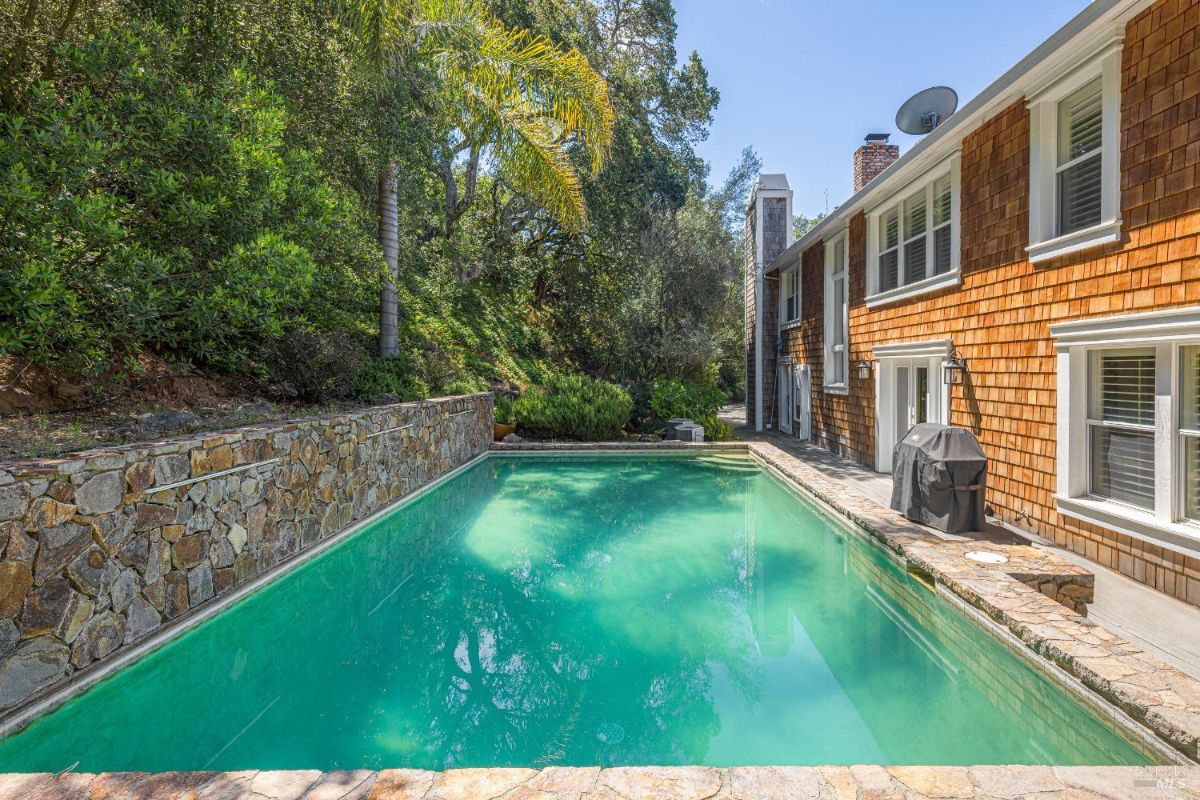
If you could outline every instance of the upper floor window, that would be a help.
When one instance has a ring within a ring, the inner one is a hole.
[[[848,390],[849,351],[848,316],[848,265],[847,236],[843,233],[825,245],[825,327],[824,380],[826,391]]]
[[[799,266],[781,272],[780,279],[780,325],[786,325],[800,320],[801,306],[801,294],[800,273]]]
[[[1119,125],[1120,47],[1118,42],[1066,77],[1030,95],[1031,150],[1030,155],[1030,260],[1036,262],[1118,240],[1120,235],[1119,182]]]
[[[878,305],[957,283],[960,275],[958,209],[958,156],[897,198],[888,201],[868,216],[868,306]]]

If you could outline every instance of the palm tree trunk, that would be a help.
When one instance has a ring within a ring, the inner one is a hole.
[[[378,204],[379,220],[378,237],[387,266],[380,293],[380,318],[379,355],[384,358],[392,358],[398,356],[398,305],[396,285],[398,278],[398,227],[397,204],[397,171],[394,163],[390,163],[380,171],[378,189]]]

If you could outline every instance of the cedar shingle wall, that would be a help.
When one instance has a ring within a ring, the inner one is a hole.
[[[789,352],[814,366],[813,439],[864,463],[874,463],[874,381],[859,382],[852,366],[882,343],[950,338],[969,363],[968,381],[951,392],[951,423],[974,430],[990,459],[988,502],[994,514],[1179,598],[1200,606],[1200,561],[1059,515],[1053,504],[1056,463],[1056,359],[1048,325],[1070,319],[1200,303],[1200,0],[1161,0],[1129,23],[1122,53],[1122,211],[1125,241],[1033,266],[1025,260],[1028,232],[1029,115],[1024,100],[1017,101],[964,138],[962,150],[962,286],[870,311],[864,306],[866,222],[861,213],[850,220],[850,314],[852,393],[850,399],[826,395],[820,388],[823,331],[820,323],[823,250],[819,243],[805,253],[805,324],[788,337]]]

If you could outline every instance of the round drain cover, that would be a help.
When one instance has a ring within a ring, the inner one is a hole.
[[[1002,555],[985,551],[971,551],[966,554],[967,558],[980,563],[989,564],[1002,564],[1007,563],[1009,559]]]

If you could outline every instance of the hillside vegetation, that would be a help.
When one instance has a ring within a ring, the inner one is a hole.
[[[741,392],[738,219],[758,163],[750,150],[728,180],[714,182],[693,147],[705,137],[718,99],[698,54],[676,54],[674,12],[670,0],[424,0],[388,2],[300,0],[18,0],[0,13],[0,388],[28,394],[49,375],[67,375],[85,390],[56,399],[63,406],[117,393],[141,380],[147,358],[178,373],[244,382],[266,396],[300,402],[373,401],[383,393],[412,398],[479,389],[558,386],[554,378],[576,373],[619,384],[632,399],[631,428],[651,424],[654,385],[668,379],[717,388],[724,398]]]

